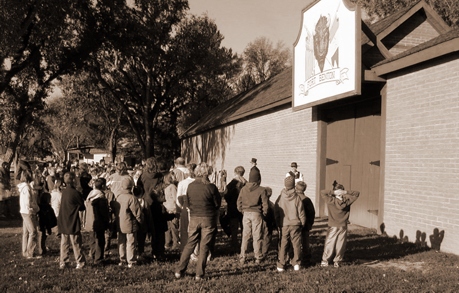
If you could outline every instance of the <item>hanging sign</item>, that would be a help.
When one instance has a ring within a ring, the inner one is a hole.
[[[321,0],[313,3],[302,11],[302,23],[299,36],[294,45],[293,96],[293,105],[294,109],[309,107],[346,97],[360,94],[361,82],[361,46],[360,42],[361,26],[360,7],[347,0]]]

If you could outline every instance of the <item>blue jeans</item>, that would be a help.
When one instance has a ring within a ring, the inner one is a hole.
[[[23,221],[23,228],[22,249],[22,253],[24,257],[34,257],[34,251],[37,245],[38,227],[38,219],[37,215],[31,214],[21,214]]]
[[[263,226],[263,220],[260,212],[247,212],[247,211],[243,213],[243,224],[242,239],[240,257],[245,260],[249,241],[253,236],[253,247],[254,251],[255,259],[259,260],[263,259],[262,247],[263,233],[262,234]]]
[[[217,230],[217,217],[190,217],[188,229],[188,240],[181,255],[180,261],[176,270],[182,275],[186,270],[192,253],[193,253],[195,247],[199,242],[200,248],[196,269],[196,276],[202,277],[205,273],[205,269],[207,261],[207,257],[210,252],[214,242]]]

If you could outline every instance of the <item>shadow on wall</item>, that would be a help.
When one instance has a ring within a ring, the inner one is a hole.
[[[445,231],[443,230],[440,231],[438,228],[434,228],[433,233],[429,236],[430,244],[430,249],[437,251],[440,251],[442,241],[444,240]],[[426,232],[424,232],[417,230],[414,244],[420,248],[428,248],[427,240],[427,236]],[[407,235],[404,234],[404,230],[401,228],[398,238],[394,234],[393,238],[398,240],[401,243],[408,243],[409,239]],[[381,233],[386,236],[385,225],[383,222],[380,226]]]
[[[182,155],[187,161],[196,163],[205,162],[211,165],[215,165],[215,161],[220,155],[224,161],[225,155],[226,147],[235,129],[234,125],[226,127],[221,127],[236,117],[237,115],[238,119],[248,119],[249,113],[271,103],[277,102],[278,95],[291,86],[290,79],[291,72],[286,71],[282,74],[278,75],[227,101],[213,109],[187,131],[187,134],[192,136],[182,140]],[[260,115],[264,115],[262,112],[249,115],[253,117]],[[223,169],[224,162],[221,164]]]
[[[187,162],[193,162],[195,163],[206,162],[211,165],[216,167],[215,164],[216,160],[220,158],[222,159],[222,168],[224,165],[224,161],[226,154],[226,148],[233,134],[234,134],[235,125],[227,127],[221,128],[206,132],[200,135],[201,136],[190,137],[184,140],[182,155]]]

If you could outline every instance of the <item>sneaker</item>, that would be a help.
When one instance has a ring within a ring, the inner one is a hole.
[[[277,267],[277,271],[280,272],[284,272],[284,269],[279,267]]]
[[[321,267],[328,267],[329,263],[328,265],[328,262],[322,261],[321,263]]]
[[[195,281],[199,281],[203,280],[203,277],[201,276],[195,276]]]
[[[126,266],[129,268],[132,268],[136,265],[134,263],[130,263]]]
[[[192,255],[191,253],[190,260],[190,261],[195,262],[197,262],[198,258],[194,253]]]
[[[179,272],[175,272],[174,275],[176,279],[178,279],[182,278],[182,274]]]
[[[59,269],[64,270],[67,266],[67,264],[65,263],[60,263],[59,265]]]
[[[118,267],[119,265],[120,267],[125,265],[127,263],[122,261],[118,263]]]
[[[297,264],[298,265],[294,265],[294,269],[295,271],[299,271],[300,270],[300,266]]]
[[[76,267],[76,269],[82,269],[85,265],[85,263],[81,262],[83,263],[78,263]]]
[[[334,262],[334,266],[335,268],[339,268],[340,266],[339,262]]]

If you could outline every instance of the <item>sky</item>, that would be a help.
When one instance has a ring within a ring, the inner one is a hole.
[[[300,31],[302,10],[310,4],[313,0],[189,0],[190,13],[198,15],[205,13],[214,20],[221,33],[225,38],[222,42],[222,46],[233,49],[233,52],[241,54],[247,45],[259,37],[267,37],[275,46],[278,41],[282,41],[286,48],[293,50],[293,45]]]

